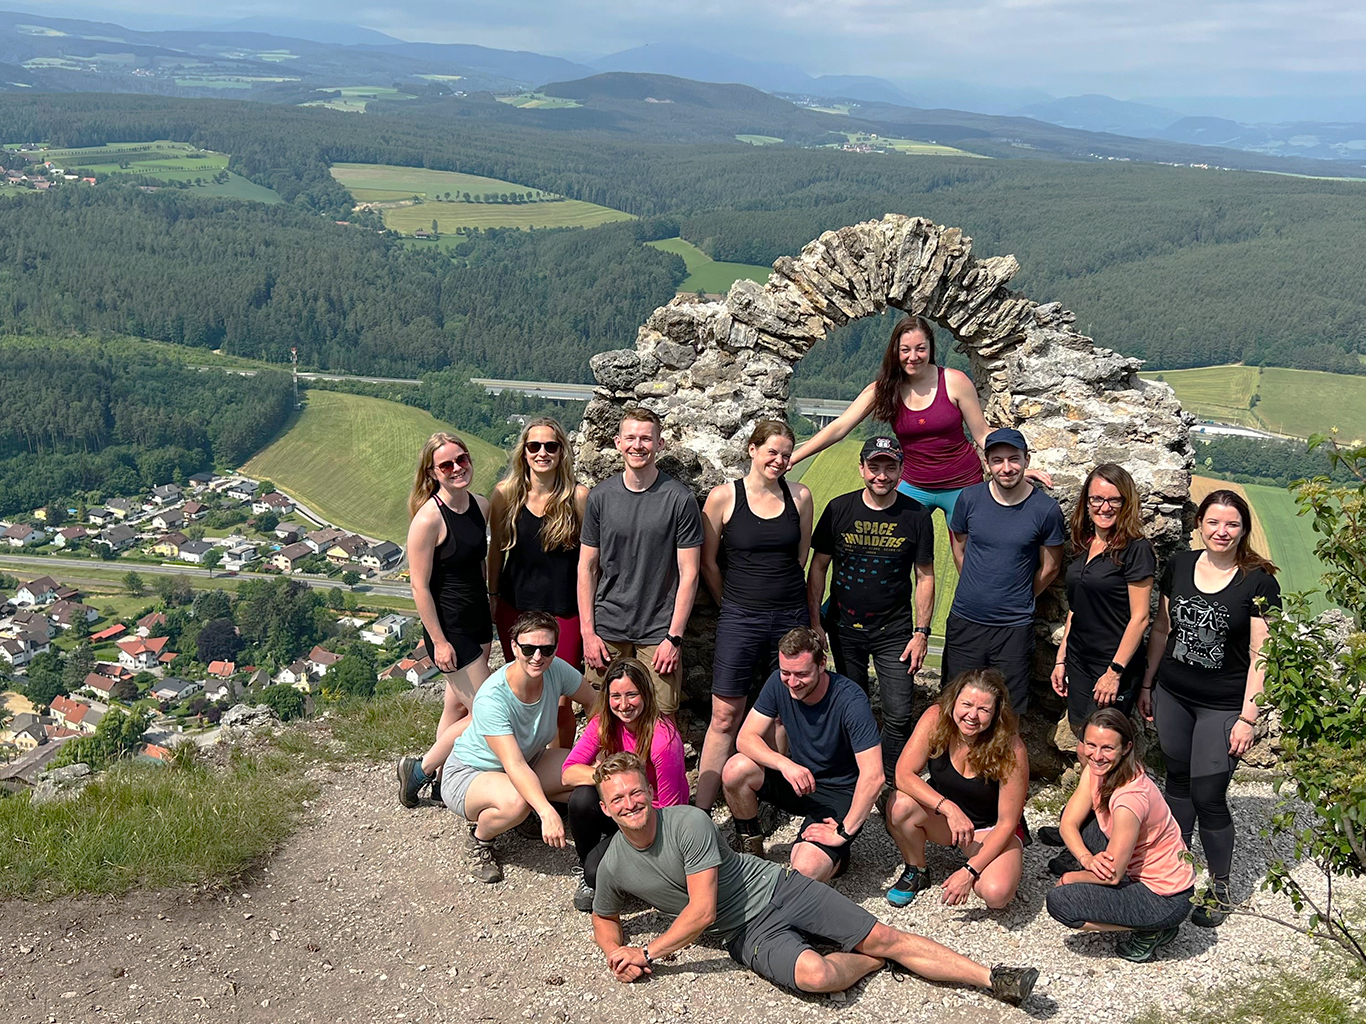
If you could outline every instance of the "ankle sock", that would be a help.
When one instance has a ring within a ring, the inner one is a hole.
[[[743,818],[735,817],[735,822],[738,834],[742,836],[756,836],[761,834],[758,816],[751,818]]]

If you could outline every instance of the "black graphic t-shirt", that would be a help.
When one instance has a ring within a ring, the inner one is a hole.
[[[900,492],[887,510],[872,509],[864,503],[862,490],[838,496],[827,505],[813,533],[811,546],[815,552],[832,556],[831,617],[842,627],[868,631],[889,626],[905,626],[908,630],[913,623],[913,566],[934,564],[934,531],[930,509]]]
[[[1207,708],[1235,710],[1242,706],[1251,658],[1249,648],[1252,617],[1263,618],[1263,613],[1254,602],[1263,597],[1268,608],[1280,607],[1280,587],[1274,577],[1265,571],[1239,572],[1228,585],[1216,593],[1204,593],[1195,586],[1194,569],[1201,552],[1191,551],[1175,554],[1165,567],[1160,584],[1161,593],[1168,598],[1171,627],[1158,678],[1164,688],[1187,703]]]

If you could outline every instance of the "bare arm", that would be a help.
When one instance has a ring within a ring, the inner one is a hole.
[[[513,735],[486,736],[486,743],[502,765],[505,773],[517,792],[543,820],[556,814],[545,794],[539,778],[527,763]]]
[[[610,652],[601,638],[597,636],[594,617],[594,603],[600,575],[599,548],[581,544],[579,558],[577,592],[578,607],[585,662],[590,667],[598,669],[605,668],[610,656]]]
[[[1248,722],[1255,722],[1259,711],[1258,698],[1264,690],[1265,662],[1261,657],[1261,649],[1268,635],[1268,626],[1265,617],[1255,616],[1250,619],[1250,637],[1249,646],[1250,660],[1242,708],[1239,719],[1235,721],[1231,735],[1229,752],[1234,756],[1241,756],[1253,745],[1254,729]]]
[[[1033,593],[1036,597],[1049,587],[1057,576],[1061,566],[1063,557],[1063,545],[1045,545],[1040,548],[1039,565],[1033,580]]]
[[[915,587],[914,592],[915,626],[927,628],[931,626],[935,601],[935,576],[933,563],[915,566]],[[914,673],[922,667],[928,651],[928,635],[922,632],[914,632],[901,657],[907,664],[909,673]]]
[[[879,744],[855,754],[859,774],[850,808],[843,823],[846,831],[852,834],[861,829],[870,815],[873,805],[885,782],[885,771],[883,766],[881,745]]]
[[[1093,805],[1094,783],[1093,778],[1083,758],[1081,764],[1081,777],[1077,786],[1069,798],[1061,816],[1059,830],[1066,847],[1084,868],[1091,863],[1092,854],[1081,838],[1080,830],[1087,817],[1091,814]]]
[[[795,465],[807,458],[815,455],[843,439],[872,412],[875,395],[875,384],[870,383],[841,415],[796,449],[790,464]]]
[[[1073,613],[1069,609],[1065,622],[1063,633],[1058,648],[1054,666],[1050,674],[1050,678],[1054,691],[1065,698],[1068,694],[1068,685],[1065,667],[1067,645],[1073,620]]]
[[[799,483],[791,485],[790,489],[799,512],[800,528],[800,535],[798,553],[798,567],[805,567],[810,552],[814,515],[814,503],[811,491],[804,485]]]
[[[998,818],[979,851],[968,860],[980,872],[1009,847],[1021,818],[1028,793],[1029,766],[1027,752],[1023,741],[1017,738],[1014,745],[1015,768],[1010,777],[1000,785],[998,799]]]
[[[669,634],[681,637],[685,632],[697,591],[700,575],[701,547],[677,549],[676,561],[679,580],[669,630]],[[662,676],[677,670],[682,652],[667,639],[657,646],[653,660],[653,668]]]
[[[820,628],[820,610],[825,594],[826,579],[832,556],[816,551],[811,557],[807,578],[807,597],[810,622],[814,628]]]
[[[957,571],[961,575],[963,566],[964,554],[966,545],[968,538],[968,534],[950,531],[950,542],[952,555]]]
[[[1149,721],[1153,719],[1152,691],[1155,684],[1155,678],[1164,654],[1171,627],[1168,597],[1164,593],[1159,600],[1158,611],[1150,631],[1145,672],[1137,703],[1137,709],[1142,717]]]
[[[486,570],[491,606],[496,606],[502,567],[505,559],[504,547],[508,539],[505,521],[507,506],[503,485],[499,484],[494,489],[490,498],[488,519],[490,535]]]
[[[439,670],[445,672],[455,672],[455,655],[440,626],[430,584],[434,556],[442,524],[440,515],[434,503],[429,502],[420,509],[410,524],[407,541],[411,593],[420,618],[436,650],[428,652]]]
[[[724,529],[734,505],[734,485],[726,482],[711,489],[703,507],[703,545],[701,551],[701,575],[709,591],[718,607],[722,601],[723,580],[718,558]]]
[[[719,868],[715,867],[687,875],[688,904],[661,935],[649,943],[653,960],[691,945],[715,921],[718,889]],[[603,917],[593,914],[594,940],[606,954],[609,967],[620,982],[629,982],[651,971],[642,948],[625,946],[619,917]]]
[[[1124,879],[1139,835],[1140,823],[1134,812],[1125,807],[1114,808],[1110,837],[1107,848],[1091,857],[1085,871],[1065,873],[1061,881],[1069,884],[1079,882],[1114,886]]]
[[[958,407],[962,419],[979,450],[983,448],[989,429],[984,417],[979,396],[973,383],[962,371],[946,368],[944,372],[944,380],[947,387],[949,397]]]

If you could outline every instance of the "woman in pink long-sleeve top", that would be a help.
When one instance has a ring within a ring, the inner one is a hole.
[[[597,867],[618,827],[602,812],[592,774],[596,763],[620,751],[634,752],[645,764],[656,807],[687,804],[690,797],[681,736],[670,718],[659,711],[648,671],[636,658],[618,658],[606,668],[604,682],[586,729],[564,762],[562,782],[573,787],[568,806],[568,824],[581,865],[574,871],[579,880],[573,899],[576,909],[587,913],[592,907]]]

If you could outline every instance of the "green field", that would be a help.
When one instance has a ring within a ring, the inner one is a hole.
[[[852,144],[865,144],[893,150],[899,153],[912,155],[954,156],[989,159],[981,154],[974,153],[948,146],[916,140],[886,137],[864,133],[844,133]]]
[[[292,421],[285,433],[241,468],[258,479],[271,479],[282,491],[299,500],[340,527],[403,544],[408,524],[406,504],[418,453],[428,437],[440,429],[460,433],[422,410],[383,400],[323,390],[309,390],[305,407]],[[476,438],[466,438],[475,466],[474,491],[486,495],[506,462],[503,452]]]
[[[577,108],[583,105],[572,99],[547,96],[541,93],[527,92],[511,96],[504,96],[498,97],[498,101],[522,109],[560,109]]]
[[[863,442],[856,438],[848,438],[818,455],[801,476],[801,481],[812,490],[816,523],[827,504],[833,497],[864,487],[858,468],[859,451]],[[946,619],[956,586],[958,575],[952,559],[946,523],[941,513],[936,512],[933,517],[935,533],[936,602],[932,626],[935,636],[943,638]]]
[[[745,134],[738,134],[734,137],[739,141],[751,144],[757,146],[779,144],[783,142],[781,138],[763,135]]]
[[[655,248],[678,255],[684,259],[689,275],[679,286],[680,292],[695,292],[700,290],[708,294],[725,294],[736,280],[743,278],[765,283],[772,272],[770,268],[752,265],[714,261],[695,245],[681,238],[676,237],[647,243]]]
[[[203,150],[186,143],[162,140],[148,143],[112,143],[97,147],[51,149],[40,152],[41,157],[70,171],[78,168],[91,170],[100,175],[127,174],[143,174],[181,180],[212,176],[227,168],[229,158],[226,154]],[[121,167],[120,163],[128,163],[129,167]]]
[[[1246,484],[1241,488],[1248,498],[1260,522],[1270,548],[1269,555],[1280,569],[1278,577],[1283,593],[1322,588],[1320,577],[1325,568],[1313,550],[1318,536],[1313,532],[1309,520],[1298,516],[1298,508],[1288,490],[1270,486]],[[1320,593],[1310,603],[1316,613],[1328,609],[1328,603]]]
[[[1195,369],[1143,372],[1142,377],[1162,380],[1171,385],[1184,408],[1203,419],[1237,424],[1298,437],[1338,427],[1343,440],[1366,438],[1366,376],[1277,368],[1227,365]],[[1254,394],[1259,397],[1255,407],[1249,407]]]
[[[385,225],[394,230],[410,234],[418,230],[430,230],[432,220],[437,220],[439,233],[450,233],[459,228],[523,228],[593,227],[612,222],[634,219],[630,214],[578,200],[564,200],[557,202],[522,204],[427,203],[383,210]]]
[[[517,193],[529,193],[535,198],[552,195],[534,188],[498,179],[457,172],[391,165],[338,163],[331,166],[331,175],[350,191],[357,200],[377,202],[406,200],[416,195],[431,201],[449,194],[454,201],[459,201],[465,192],[474,195]]]
[[[175,81],[178,86],[195,88],[234,89],[251,89],[255,84],[265,83],[270,84],[286,82],[296,82],[300,80],[297,76],[251,76],[229,75],[178,76]]]
[[[231,198],[271,203],[283,202],[280,195],[273,189],[260,185],[232,172],[228,172],[229,177],[227,181],[221,184],[208,180],[204,185],[195,187],[192,194]]]

